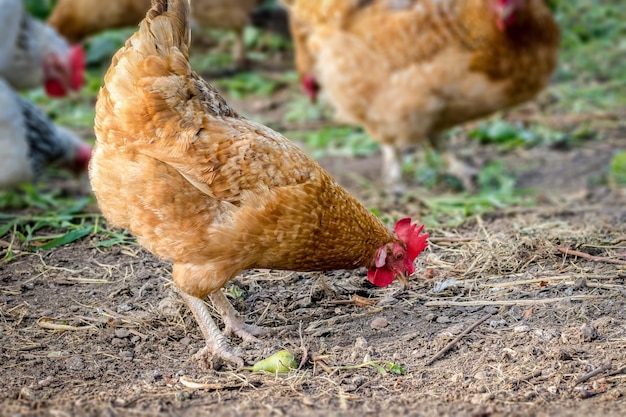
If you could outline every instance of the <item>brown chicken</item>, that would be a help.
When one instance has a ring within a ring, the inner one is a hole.
[[[230,349],[202,300],[208,296],[224,321],[226,335],[233,332],[246,340],[261,333],[261,329],[243,323],[220,289],[244,269],[263,268],[305,271],[367,267],[369,281],[378,286],[390,285],[396,277],[406,283],[405,275],[414,272],[414,259],[426,246],[426,235],[408,219],[397,221],[395,235],[293,143],[271,129],[242,117],[229,106],[215,89],[193,72],[188,61],[190,34],[188,18],[188,0],[155,0],[139,30],[114,57],[96,104],[95,130],[97,139],[90,167],[90,179],[103,214],[111,223],[132,230],[142,245],[158,256],[173,262],[173,279],[199,324],[207,346],[202,350],[242,366],[243,360]]]
[[[321,88],[328,100],[336,109],[338,119],[363,126],[371,136],[381,144],[384,164],[383,179],[402,193],[401,163],[402,146],[425,141],[444,129],[532,99],[547,84],[556,65],[560,31],[543,0],[338,0],[330,1],[308,0],[282,0],[290,10],[292,33],[296,49],[296,63],[304,90],[314,99]]]
[[[150,6],[150,0],[115,0],[111,1],[93,0],[59,0],[47,22],[54,27],[71,42],[78,42],[91,35],[106,29],[136,25],[142,20]],[[243,32],[248,23],[252,10],[259,4],[261,0],[192,0],[192,20],[199,26],[218,29],[234,30],[237,35],[233,53],[233,58],[239,66],[246,60],[246,53]]]

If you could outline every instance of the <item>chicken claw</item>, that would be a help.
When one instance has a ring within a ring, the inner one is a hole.
[[[211,301],[222,317],[225,325],[224,335],[228,336],[235,334],[247,342],[255,342],[259,340],[255,336],[263,335],[267,333],[267,330],[261,327],[244,323],[240,316],[232,306],[221,290],[219,290],[209,295]]]
[[[205,338],[206,342],[206,346],[193,357],[202,361],[207,354],[211,354],[231,363],[235,364],[237,368],[241,368],[245,365],[243,359],[237,354],[232,351],[225,336],[221,332],[211,317],[209,310],[204,302],[198,298],[187,294],[181,291],[181,295],[194,315]]]

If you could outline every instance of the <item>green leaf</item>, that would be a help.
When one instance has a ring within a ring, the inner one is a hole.
[[[285,373],[298,366],[292,353],[287,350],[280,350],[280,351],[271,356],[256,363],[252,366],[252,371],[256,372]]]
[[[46,250],[65,245],[80,239],[88,235],[93,229],[93,227],[84,227],[84,228],[73,230],[60,237],[53,240],[41,246],[40,245],[40,249]]]
[[[394,374],[398,375],[402,375],[406,374],[406,369],[402,366],[394,363],[390,363],[388,364],[389,368],[389,371]]]

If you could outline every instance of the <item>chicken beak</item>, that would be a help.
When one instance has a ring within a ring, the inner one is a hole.
[[[402,289],[402,290],[406,290],[408,288],[409,280],[408,274],[405,272],[403,273],[398,275],[397,277]]]

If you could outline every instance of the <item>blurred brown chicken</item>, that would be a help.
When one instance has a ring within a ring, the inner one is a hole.
[[[71,42],[80,42],[89,36],[107,29],[137,25],[145,15],[151,4],[150,0],[112,0],[108,1],[96,0],[59,0],[48,20],[48,24],[55,28],[63,36]]]
[[[173,278],[195,316],[206,340],[204,351],[243,366],[243,360],[231,350],[202,299],[208,296],[224,320],[226,331],[249,340],[261,332],[260,328],[244,324],[220,289],[244,269],[263,268],[305,271],[367,267],[369,281],[378,286],[385,286],[414,272],[413,261],[426,246],[426,235],[408,219],[397,221],[395,235],[374,215],[334,181],[332,177],[291,142],[275,131],[242,117],[229,106],[214,88],[196,74],[188,63],[190,36],[187,0],[153,0],[153,6],[138,30],[114,56],[97,100],[95,126],[97,140],[90,168],[90,180],[101,210],[110,223],[130,229],[142,245],[160,257],[173,261]]]
[[[296,63],[304,90],[313,100],[321,89],[336,110],[338,119],[363,126],[371,136],[381,144],[384,164],[383,179],[401,193],[403,188],[401,169],[402,149],[404,145],[423,142],[442,130],[514,105],[533,98],[548,82],[557,62],[559,31],[554,19],[543,0],[338,0],[330,1],[308,0],[282,0],[290,10],[292,33],[296,48]]]
[[[150,0],[113,0],[109,1],[95,0],[59,0],[53,12],[49,18],[48,23],[55,28],[70,41],[77,42],[91,35],[106,29],[136,25],[142,20],[150,6]],[[243,64],[246,58],[246,52],[243,34],[246,26],[249,22],[251,12],[262,0],[192,0],[192,18],[195,24],[202,27],[231,30],[236,31],[236,40],[233,52],[233,59],[237,65]]]

